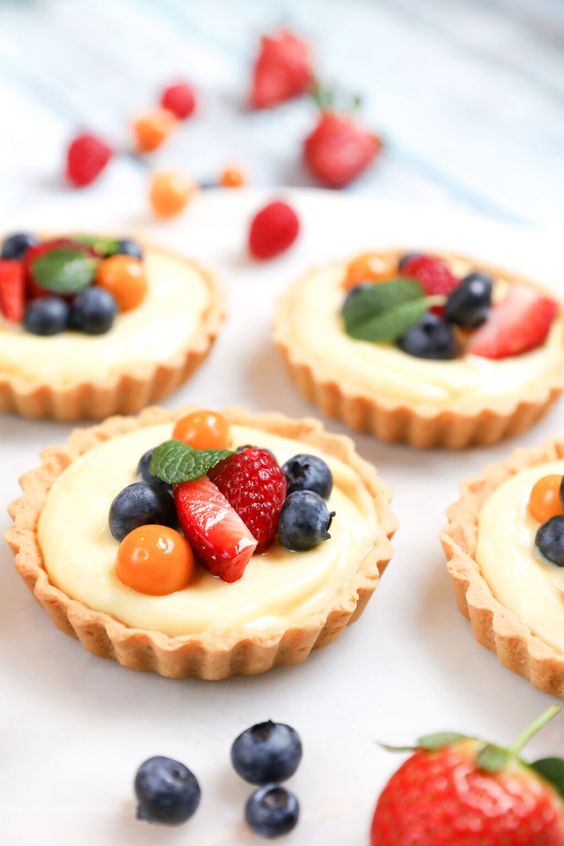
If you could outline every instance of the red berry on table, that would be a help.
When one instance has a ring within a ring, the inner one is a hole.
[[[250,99],[253,108],[258,109],[273,106],[299,95],[310,89],[313,82],[311,51],[307,43],[287,29],[282,29],[261,38],[260,51],[254,66]]]
[[[353,117],[347,114],[341,114],[331,111],[323,111],[313,132],[306,139],[303,147],[305,161],[314,175],[323,183],[330,187],[339,188],[351,182],[367,169],[381,149],[382,143],[378,136],[368,130]]]
[[[180,81],[169,85],[163,90],[160,100],[160,105],[174,114],[178,120],[185,120],[194,113],[196,105],[196,99],[193,87],[186,82]]]
[[[288,204],[282,201],[273,201],[262,208],[254,217],[251,222],[248,244],[251,254],[258,259],[271,259],[287,250],[294,242],[299,234],[300,224],[297,214]]]
[[[215,485],[206,476],[197,480],[185,482],[174,487],[174,495],[178,516],[183,532],[199,560],[215,575],[227,582],[235,582],[243,576],[245,569],[257,547],[257,542],[240,517]]]
[[[3,259],[0,262],[0,314],[7,320],[13,322],[21,322],[24,312],[25,290],[25,273],[23,261]]]
[[[252,447],[247,447],[220,462],[209,471],[209,476],[241,518],[258,543],[256,552],[260,553],[266,550],[277,534],[278,520],[286,495],[286,479],[276,460],[268,450]]]
[[[84,187],[94,182],[107,165],[112,157],[112,151],[108,144],[98,137],[90,133],[83,133],[74,138],[67,149],[66,164],[66,177],[69,182],[76,187]]]

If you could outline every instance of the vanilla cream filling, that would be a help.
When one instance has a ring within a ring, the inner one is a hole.
[[[488,585],[499,602],[511,611],[540,638],[557,650],[564,653],[564,569],[546,560],[535,546],[535,537],[540,524],[530,516],[527,508],[531,489],[537,480],[549,474],[564,475],[564,459],[542,464],[520,472],[508,479],[487,498],[479,514],[477,545],[475,558]]]
[[[200,567],[195,578],[187,588],[167,596],[150,596],[135,591],[121,583],[114,572],[118,544],[108,530],[108,512],[113,498],[126,485],[137,480],[136,465],[145,451],[170,438],[172,427],[171,423],[142,428],[100,444],[77,459],[58,478],[49,494],[39,522],[38,535],[45,567],[52,582],[69,596],[96,610],[106,612],[131,627],[160,631],[170,635],[210,632],[249,632],[296,623],[324,609],[348,578],[357,572],[359,563],[369,552],[382,532],[372,498],[356,473],[342,462],[299,442],[251,428],[232,426],[235,446],[250,443],[271,449],[281,463],[301,451],[322,455],[332,470],[335,485],[327,505],[337,513],[330,528],[331,539],[308,552],[294,554],[276,543],[264,554],[252,558],[242,578],[237,583],[227,584]]]
[[[149,289],[146,298],[138,307],[129,312],[118,315],[112,329],[104,335],[92,336],[70,331],[49,337],[41,337],[27,332],[21,327],[0,319],[0,374],[10,374],[31,381],[45,381],[56,387],[110,375],[137,366],[149,365],[172,358],[187,345],[198,329],[204,314],[210,304],[210,292],[205,279],[197,267],[174,255],[154,249],[147,249],[144,260]]]
[[[307,359],[321,370],[327,371],[350,391],[359,390],[374,395],[380,395],[462,411],[475,403],[525,392],[540,381],[560,371],[564,362],[564,327],[561,319],[556,320],[543,346],[526,354],[497,361],[469,355],[449,361],[430,361],[410,356],[392,345],[355,340],[344,332],[341,313],[344,296],[342,284],[346,269],[344,264],[317,269],[299,283],[288,319],[292,346],[307,353]],[[468,264],[452,262],[455,272],[462,274],[472,270]],[[497,280],[496,288],[503,288],[502,280]]]

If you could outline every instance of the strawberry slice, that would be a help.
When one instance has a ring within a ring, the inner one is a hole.
[[[250,99],[252,107],[256,109],[270,107],[301,94],[311,88],[313,77],[311,56],[308,44],[288,30],[284,29],[262,37],[260,51],[254,67]]]
[[[206,476],[194,481],[186,482],[175,486],[174,494],[179,520],[185,535],[197,556],[213,575],[218,575],[224,582],[235,582],[242,577],[246,567],[257,546],[257,542],[242,520],[216,486]]]
[[[39,285],[33,277],[31,269],[33,262],[39,257],[52,252],[57,249],[66,248],[79,250],[88,256],[97,257],[96,251],[86,244],[62,237],[45,241],[35,246],[29,247],[25,255],[24,263],[26,286],[26,291],[28,299],[34,299],[52,295],[52,293]]]
[[[22,261],[16,260],[5,260],[0,260],[0,311],[7,320],[13,322],[21,322],[24,312],[24,291],[25,285],[24,266]]]
[[[558,309],[557,301],[542,295],[529,286],[521,284],[513,284],[504,300],[494,306],[486,323],[475,332],[467,351],[475,355],[491,359],[499,359],[521,354],[538,347],[545,341]]]

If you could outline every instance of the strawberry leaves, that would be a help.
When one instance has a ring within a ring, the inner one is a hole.
[[[32,262],[30,269],[34,280],[41,288],[61,295],[77,293],[93,283],[96,269],[97,261],[80,250],[69,247],[63,247],[41,255]]]
[[[170,485],[196,480],[206,475],[209,470],[222,460],[234,454],[229,450],[201,450],[195,449],[178,440],[168,440],[154,449],[150,467],[150,473]]]

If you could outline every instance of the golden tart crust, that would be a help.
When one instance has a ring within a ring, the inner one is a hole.
[[[186,382],[208,355],[222,327],[225,317],[225,302],[223,293],[214,276],[196,262],[169,250],[144,243],[144,249],[182,262],[196,271],[209,292],[209,304],[196,331],[173,356],[152,362],[141,362],[133,366],[129,364],[111,374],[102,373],[95,378],[76,379],[65,385],[54,386],[49,378],[29,380],[15,374],[0,371],[0,412],[10,412],[33,418],[47,418],[68,422],[84,419],[100,420],[115,414],[135,414],[152,403],[159,401]]]
[[[555,439],[538,448],[516,450],[506,462],[490,466],[478,477],[465,481],[461,487],[461,497],[447,509],[448,524],[440,537],[447,560],[448,571],[452,581],[459,610],[470,621],[477,641],[495,653],[502,664],[514,672],[525,677],[537,688],[547,693],[564,698],[564,655],[532,632],[515,613],[497,600],[482,574],[475,556],[480,512],[487,498],[509,478],[522,471],[540,464],[564,458],[564,439]]]
[[[342,380],[337,380],[331,372],[331,363],[321,366],[292,341],[291,314],[300,307],[300,291],[304,278],[299,278],[280,298],[274,321],[274,340],[280,351],[289,374],[305,398],[314,403],[329,417],[340,419],[353,429],[371,433],[386,442],[405,443],[418,448],[440,447],[458,449],[476,445],[489,445],[520,434],[535,424],[559,397],[564,389],[564,345],[562,351],[562,367],[560,371],[510,397],[480,399],[463,411],[437,407],[429,403],[412,401],[408,398],[398,399],[361,388],[351,388]],[[510,282],[528,284],[554,298],[554,292],[546,290],[529,279],[498,267],[457,254],[433,252],[449,260],[470,263],[473,268]],[[406,253],[406,249],[394,249],[372,253],[386,264],[392,259],[396,261]],[[564,307],[560,307],[559,316],[564,319]]]
[[[65,446],[47,448],[41,452],[41,465],[21,478],[23,495],[12,503],[9,510],[14,525],[5,535],[15,554],[16,569],[58,629],[80,641],[89,652],[100,657],[113,658],[126,667],[141,671],[153,671],[172,678],[198,677],[212,681],[242,674],[258,674],[280,665],[296,664],[305,661],[312,650],[332,643],[361,615],[392,555],[390,540],[398,526],[389,506],[391,494],[372,467],[358,456],[351,439],[327,433],[314,419],[293,420],[277,413],[253,415],[239,409],[229,408],[222,411],[233,424],[247,425],[309,444],[337,457],[356,472],[374,503],[382,530],[377,541],[324,611],[307,617],[301,624],[290,624],[286,629],[242,635],[236,632],[224,634],[208,633],[177,636],[128,627],[108,614],[94,610],[71,598],[51,583],[43,564],[37,529],[40,515],[52,485],[65,468],[81,455],[101,442],[141,427],[175,420],[199,406],[192,405],[175,412],[149,407],[137,417],[113,417],[94,427],[75,430]]]

